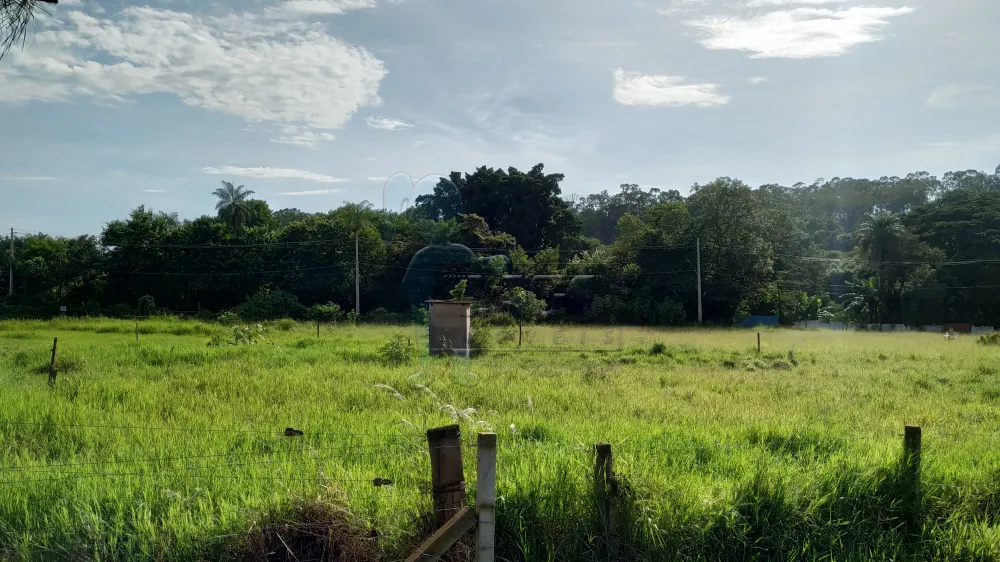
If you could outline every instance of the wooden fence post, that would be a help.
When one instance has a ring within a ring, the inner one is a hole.
[[[460,426],[454,425],[427,430],[427,436],[430,457],[434,511],[434,530],[439,529],[454,516],[465,505],[466,495],[462,459]]]
[[[922,526],[921,503],[921,428],[917,426],[905,426],[904,433],[904,455],[903,464],[910,503],[910,517],[908,524],[911,535],[920,535]]]
[[[594,490],[597,501],[599,514],[605,536],[605,560],[616,560],[617,552],[617,543],[615,519],[615,509],[616,489],[613,472],[613,461],[611,445],[606,443],[595,444],[596,460],[594,472]]]
[[[316,326],[316,330],[317,338],[321,337],[320,336],[320,323],[321,322],[317,321]]]
[[[50,386],[54,385],[56,381],[56,372],[55,363],[57,348],[57,342],[58,338],[56,336],[54,339],[51,357],[48,382]]]
[[[760,354],[761,350],[761,343],[760,332],[757,332],[757,353]]]
[[[478,514],[477,545],[477,562],[494,562],[495,516],[497,442],[496,433],[479,433],[477,443],[477,484],[476,503]]]
[[[139,326],[138,322],[136,322],[135,327],[135,332],[136,342],[140,341],[139,340]]]

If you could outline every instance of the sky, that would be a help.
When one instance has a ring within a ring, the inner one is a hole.
[[[362,199],[393,210],[432,188],[437,176],[483,166],[526,169],[541,161],[548,173],[564,173],[563,196],[582,196],[628,183],[682,191],[725,175],[753,184],[811,182],[818,178],[900,176],[913,171],[992,170],[1000,163],[1000,39],[1000,2],[985,0],[265,0],[238,2],[63,0],[39,18],[28,44],[0,60],[0,228],[60,235],[99,234],[104,224],[141,205],[191,218],[215,212],[213,192],[223,180],[246,186],[275,210],[289,206],[314,213]]]

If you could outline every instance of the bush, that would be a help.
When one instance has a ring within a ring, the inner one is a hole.
[[[356,311],[352,310],[347,313],[346,318],[347,321],[352,324],[357,324],[360,317]]]
[[[150,316],[156,314],[156,304],[153,296],[148,294],[141,297],[138,301],[137,311],[140,316]]]
[[[231,311],[227,311],[218,316],[218,323],[228,326],[235,326],[241,322],[241,318],[235,313]]]
[[[275,322],[274,325],[278,330],[283,331],[288,331],[292,330],[295,326],[295,321],[290,319],[280,319]]]
[[[654,311],[656,322],[663,325],[682,325],[686,318],[686,314],[682,305],[668,298],[654,305]]]
[[[384,362],[390,365],[401,365],[410,363],[415,353],[414,348],[410,339],[402,334],[395,334],[387,343],[380,348],[380,355]]]
[[[409,319],[408,315],[402,314],[392,313],[383,308],[377,308],[363,317],[363,321],[367,323],[382,324],[407,324]]]
[[[125,304],[115,304],[108,308],[105,312],[106,315],[113,318],[127,318],[135,316],[135,311]]]
[[[427,309],[423,307],[414,307],[411,315],[411,319],[415,324],[426,326],[429,322],[429,313]]]
[[[517,320],[511,314],[504,312],[494,312],[486,315],[481,318],[482,323],[490,326],[505,327],[517,327]]]
[[[257,321],[272,320],[283,318],[301,319],[306,317],[308,311],[299,301],[295,295],[281,291],[274,291],[266,292],[262,291],[253,295],[250,299],[233,309],[242,319],[249,321]]]
[[[314,304],[309,310],[309,318],[315,321],[330,323],[338,321],[342,315],[342,311],[339,305],[331,301],[325,304]]]
[[[1000,345],[1000,332],[996,332],[983,335],[979,338],[978,343],[985,345]]]
[[[666,345],[662,342],[657,342],[652,345],[650,352],[651,355],[660,355],[666,352]]]
[[[484,355],[494,347],[494,339],[491,327],[480,320],[472,322],[470,338],[471,357],[478,357]]]

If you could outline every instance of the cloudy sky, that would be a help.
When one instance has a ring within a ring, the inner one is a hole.
[[[32,43],[0,60],[0,227],[59,234],[98,233],[104,223],[141,204],[191,217],[213,212],[213,191],[223,179],[246,185],[276,208],[324,211],[346,201],[368,200],[382,207],[385,179],[393,175],[387,207],[410,195],[398,172],[418,178],[482,165],[525,168],[542,161],[548,171],[565,173],[564,194],[582,195],[628,183],[682,190],[726,174],[752,184],[810,182],[819,177],[901,175],[922,169],[937,175],[953,169],[993,169],[1000,161],[999,1],[983,0],[274,0],[225,3],[166,0],[150,4],[115,0],[63,0],[39,22]],[[426,192],[431,178],[413,189]]]

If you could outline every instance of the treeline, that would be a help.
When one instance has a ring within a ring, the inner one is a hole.
[[[765,185],[755,188],[729,177],[694,186],[686,198],[676,191],[644,190],[632,184],[570,202],[562,198],[562,174],[546,174],[541,163],[530,170],[480,168],[468,174],[453,173],[402,213],[376,209],[369,204],[348,204],[325,213],[305,213],[295,209],[271,210],[266,202],[250,198],[253,192],[226,182],[217,191],[217,213],[190,220],[140,207],[123,219],[108,223],[100,236],[65,238],[23,233],[15,235],[13,255],[0,256],[0,296],[8,293],[7,271],[14,266],[14,294],[1,301],[0,316],[48,316],[67,306],[71,314],[135,314],[144,296],[143,307],[209,314],[237,308],[273,315],[306,315],[308,310],[352,310],[355,305],[355,260],[359,264],[361,312],[406,318],[428,298],[449,298],[461,279],[467,279],[466,294],[487,309],[506,310],[525,296],[511,290],[523,287],[545,302],[551,317],[604,323],[683,324],[696,320],[698,247],[705,322],[726,325],[748,315],[779,315],[783,324],[805,319],[874,323],[938,324],[953,321],[1000,325],[1000,176],[1000,172],[959,171],[938,178],[925,173],[875,179],[836,178],[791,186]]]

